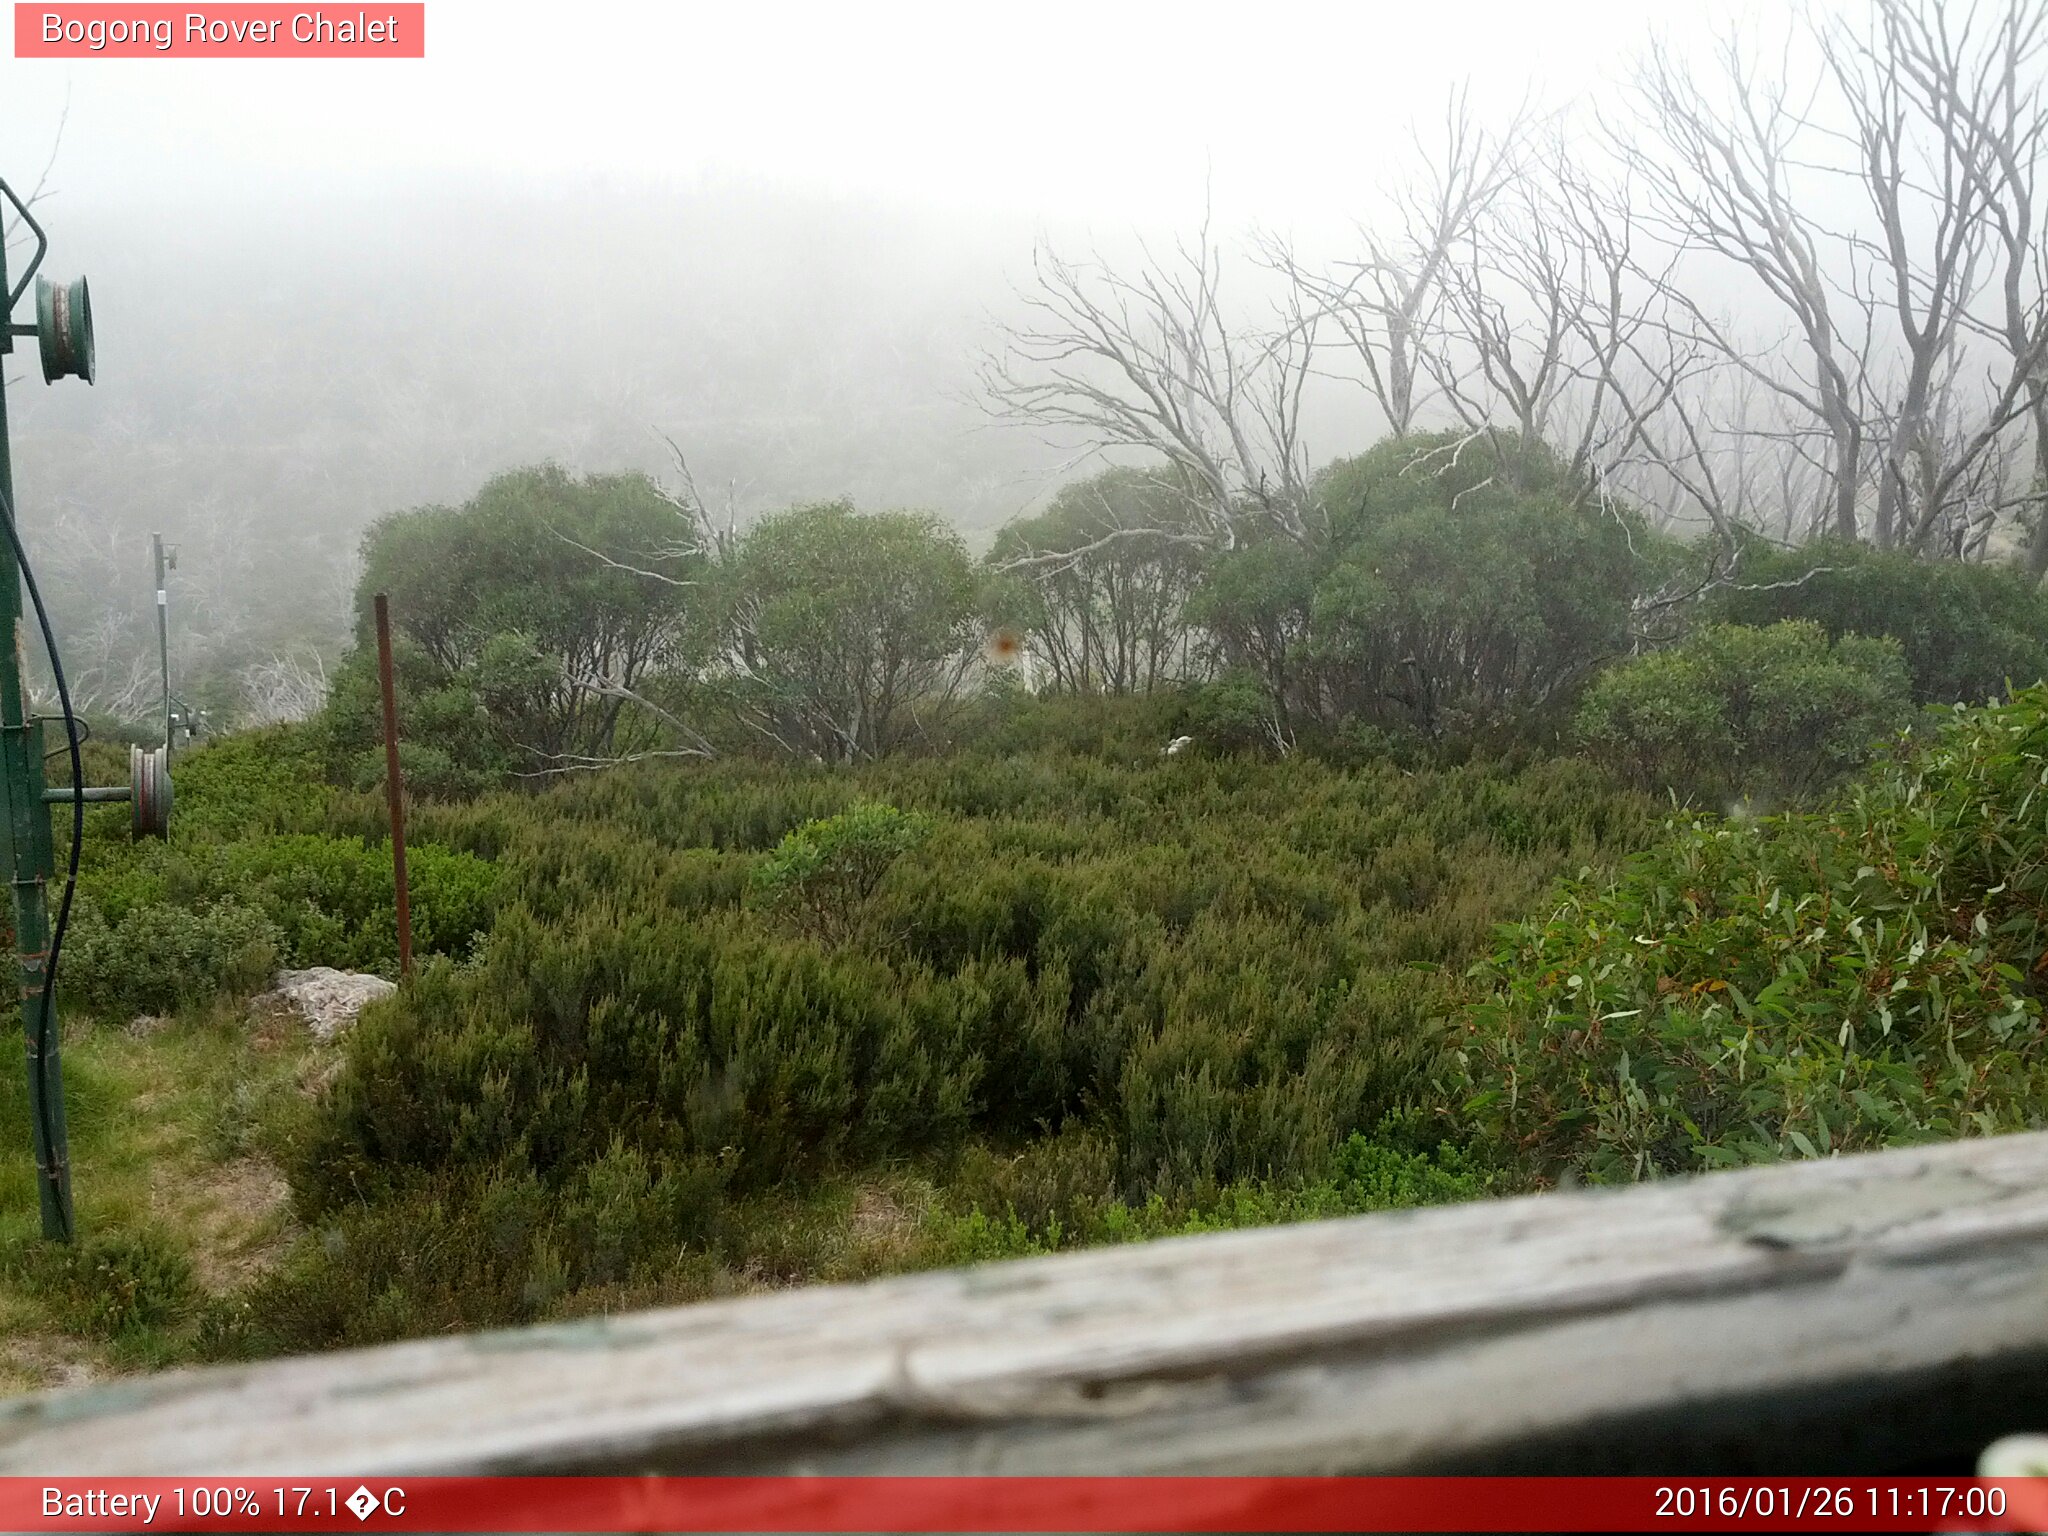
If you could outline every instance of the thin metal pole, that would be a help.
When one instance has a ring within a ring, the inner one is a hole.
[[[402,782],[399,758],[392,651],[387,595],[376,593],[374,603],[380,679],[395,890],[400,969],[402,977],[410,977],[413,969],[412,938],[403,824]]]
[[[165,762],[167,768],[173,749],[172,707],[169,683],[166,562],[161,533],[154,533],[152,537],[154,560],[156,610],[159,635],[160,665],[163,695],[163,723]]]
[[[4,793],[6,861],[14,915],[21,1017],[26,1053],[32,1132],[43,1237],[68,1242],[74,1229],[58,1024],[53,1001],[49,1018],[43,1015],[43,985],[50,941],[47,883],[55,868],[49,814],[43,800],[42,732],[30,713],[30,700],[22,673],[23,603],[19,568],[10,543],[0,538],[0,672],[0,793]],[[0,368],[0,492],[6,508],[15,508],[4,388],[4,368]],[[13,351],[11,315],[0,314],[0,355]],[[4,248],[0,248],[0,296],[7,292]]]

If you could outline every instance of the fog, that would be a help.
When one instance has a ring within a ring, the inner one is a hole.
[[[103,692],[145,658],[149,531],[180,546],[176,595],[181,659],[336,645],[344,635],[355,548],[368,521],[399,508],[464,498],[494,472],[538,460],[672,474],[671,439],[708,495],[744,515],[815,497],[940,510],[976,540],[1043,497],[1073,465],[1073,444],[993,421],[975,391],[974,360],[1030,275],[1034,246],[1127,253],[1210,220],[1227,243],[1263,230],[1332,250],[1373,207],[1461,82],[1485,118],[1599,98],[1647,36],[1639,8],[1617,3],[1387,7],[843,7],[553,6],[433,0],[425,61],[9,60],[0,101],[0,175],[43,188],[51,274],[91,276],[101,378],[92,390],[9,374],[22,525],[57,600],[75,668]],[[1318,402],[1309,437],[1323,457],[1365,446],[1382,425],[1354,399]]]

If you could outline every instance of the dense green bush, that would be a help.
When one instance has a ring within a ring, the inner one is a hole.
[[[1285,748],[1354,724],[1439,738],[1494,740],[1544,736],[1599,665],[1630,650],[1637,602],[1664,583],[1682,558],[1680,545],[1654,532],[1639,512],[1596,495],[1542,445],[1523,445],[1508,434],[1445,433],[1392,439],[1324,467],[1314,476],[1314,524],[1298,539],[1265,529],[1207,560],[1185,610],[1221,665],[1253,680],[1264,696],[1258,733]]]
[[[512,765],[502,724],[493,721],[472,679],[445,671],[408,636],[394,640],[394,696],[399,723],[401,776],[409,795],[465,799],[501,784]],[[364,791],[382,788],[387,772],[382,726],[381,694],[375,648],[360,645],[336,668],[325,705],[310,734],[321,753],[326,774],[332,781]]]
[[[381,805],[371,838],[328,832],[335,796],[320,780],[321,743],[313,730],[286,728],[229,738],[180,755],[173,764],[177,795],[169,840],[131,842],[120,806],[92,812],[81,860],[81,879],[60,968],[64,993],[92,1014],[113,1018],[160,1012],[262,987],[276,967],[321,965],[392,972],[396,966],[395,899],[389,845],[381,839]],[[487,859],[416,837],[408,852],[414,938],[421,953],[467,954],[494,921],[499,876]]]
[[[2038,797],[2048,750],[2048,693],[1972,712],[1807,816],[1680,825],[1614,881],[1597,872],[1652,836],[1651,806],[1587,762],[1534,755],[1443,765],[1375,753],[1159,755],[1160,737],[1187,723],[1188,697],[994,702],[975,747],[838,769],[765,763],[655,764],[417,811],[421,929],[430,957],[413,982],[345,1037],[340,1074],[278,1140],[305,1235],[246,1291],[205,1308],[204,1349],[226,1355],[355,1343],[713,1293],[723,1286],[840,1273],[815,1206],[908,1180],[899,1238],[875,1266],[897,1268],[1464,1198],[1570,1177],[1614,1179],[2038,1124],[2048,1099],[2036,961],[2048,899]],[[282,960],[386,956],[389,890],[376,796],[298,796],[318,757],[301,732],[191,754],[192,821],[167,844],[94,845],[74,983],[138,1011],[256,982],[231,961],[254,934]],[[108,1255],[102,1271],[31,1276],[40,1294],[104,1299],[53,1308],[100,1332],[188,1326],[195,1303],[143,1257]],[[214,796],[232,790],[258,808],[249,836]],[[1503,930],[1551,889],[1545,918]]]
[[[226,992],[252,990],[279,965],[393,971],[397,960],[394,885],[388,845],[311,833],[297,833],[233,843],[178,839],[134,851],[127,865],[93,872],[83,878],[62,967],[68,990],[92,1013],[164,1012]],[[465,954],[489,928],[495,911],[498,877],[491,865],[475,856],[422,842],[408,849],[415,946],[423,953]]]
[[[710,1261],[745,1269],[775,1237],[745,1213],[865,1170],[933,1168],[958,1219],[1004,1224],[1014,1203],[1036,1243],[1056,1218],[1074,1241],[1356,1203],[1367,1198],[1346,1147],[1426,1100],[1462,967],[1558,873],[1633,846],[1650,826],[1645,803],[1568,760],[1421,772],[1370,761],[1347,773],[1307,758],[1159,757],[1156,701],[1137,700],[1126,762],[1063,749],[893,759],[853,771],[734,762],[684,769],[648,764],[522,796],[423,808],[421,835],[497,858],[501,903],[489,940],[467,965],[434,964],[347,1037],[345,1066],[293,1156],[292,1181],[302,1217],[335,1243],[302,1253],[265,1308],[302,1318],[302,1345],[541,1315],[596,1286],[649,1286]],[[878,834],[880,858],[842,893],[862,914],[836,938],[761,904],[757,882],[802,881],[860,828]],[[1445,1170],[1449,1183],[1381,1170],[1413,1192],[1465,1190],[1464,1171],[1425,1143],[1400,1148]],[[430,1253],[404,1252],[398,1212],[437,1233]],[[611,1169],[604,1215],[578,1216],[598,1165]],[[929,832],[890,879],[871,878],[918,824]],[[1013,1148],[1028,1173],[988,1174],[996,1147]],[[1288,1192],[1326,1185],[1352,1190],[1297,1208]],[[961,1250],[942,1216],[932,1260]]]
[[[36,1243],[0,1255],[0,1267],[38,1296],[59,1324],[72,1332],[103,1340],[178,1323],[197,1309],[201,1296],[190,1265],[178,1248],[157,1231],[89,1235],[75,1244]]]
[[[1666,789],[1708,804],[1781,805],[1833,783],[1867,762],[1881,743],[1902,728],[1910,712],[1908,671],[1896,640],[1847,634],[1831,643],[1819,624],[1786,621],[1761,629],[1738,625],[1703,625],[1677,644],[1608,669],[1589,690],[1578,713],[1578,736],[1589,749],[1623,767],[1647,787]]]
[[[2004,698],[2008,684],[2023,688],[2048,677],[2048,596],[2022,571],[2006,564],[1923,559],[1912,554],[1829,540],[1785,550],[1758,540],[1744,547],[1734,583],[1708,594],[1707,611],[1710,618],[1753,625],[1800,618],[1820,624],[1833,639],[1848,634],[1892,636],[1901,643],[1919,704],[1979,703]]]
[[[863,803],[832,817],[813,820],[787,834],[773,852],[753,868],[753,886],[764,907],[790,915],[801,927],[832,943],[847,937],[859,921],[871,896],[893,864],[926,840],[931,830],[930,817],[905,813],[890,805]]]
[[[974,1147],[949,1183],[950,1197],[965,1210],[941,1235],[947,1261],[964,1262],[1046,1251],[1063,1246],[1131,1241],[1188,1233],[1461,1201],[1486,1195],[1500,1184],[1500,1170],[1456,1143],[1418,1139],[1420,1115],[1389,1115],[1370,1134],[1355,1132],[1333,1151],[1326,1175],[1310,1183],[1247,1181],[1225,1185],[1193,1204],[1171,1201],[1158,1191],[1136,1206],[1119,1199],[1114,1186],[1114,1148],[1099,1133],[1077,1125],[1006,1155]]]
[[[1274,707],[1274,700],[1253,672],[1235,668],[1189,692],[1184,718],[1187,728],[1202,751],[1270,750],[1293,743],[1292,733],[1286,729]]]
[[[310,732],[298,727],[276,727],[226,737],[178,755],[172,765],[176,796],[172,821],[173,837],[181,844],[238,840],[318,825],[332,793],[321,775],[317,742]],[[88,840],[85,853],[120,865],[129,862],[122,835],[102,835]],[[107,808],[99,827],[103,834],[125,834],[126,808]]]
[[[1549,453],[1448,434],[1389,442],[1321,471],[1315,492],[1331,518],[1334,559],[1318,580],[1313,606],[1318,648],[1329,660],[1348,713],[1438,732],[1529,717],[1568,697],[1600,663],[1628,649],[1633,602],[1660,574],[1665,544],[1633,509],[1606,507],[1582,492]]]
[[[1318,577],[1329,561],[1329,553],[1270,533],[1211,558],[1187,604],[1187,617],[1211,637],[1227,670],[1255,681],[1265,697],[1260,735],[1291,743],[1298,728],[1314,724],[1322,717],[1324,698],[1312,619]]]
[[[107,921],[88,900],[77,905],[66,941],[61,971],[67,995],[76,998],[89,1012],[111,1018],[174,1012],[181,1005],[204,1002],[220,994],[261,989],[279,961],[284,942],[281,930],[258,909],[228,900],[197,911],[164,902],[133,906],[118,921]]]
[[[1612,884],[1590,879],[1565,887],[1546,917],[1511,929],[1482,978],[1494,995],[1464,1015],[1460,1095],[1489,1135],[1548,1171],[1617,1180],[1786,1156],[1817,1156],[1882,1144],[2038,1127],[2048,1113],[2048,1049],[2044,1049],[2040,972],[2048,898],[2048,840],[2040,815],[2044,760],[2048,762],[2048,691],[2032,689],[2004,707],[1966,711],[1906,761],[1887,765],[1822,811],[1732,826],[1709,820],[1679,827]]]
[[[844,501],[795,508],[760,520],[741,541],[726,577],[733,645],[744,658],[742,707],[762,718],[764,731],[787,749],[832,762],[859,760],[894,751],[923,735],[924,717],[954,696],[976,638],[977,576],[958,535],[936,515],[903,511],[862,514]]]
[[[343,734],[374,741],[372,674],[372,605],[376,593],[388,594],[393,626],[416,650],[408,736],[441,750],[457,777],[487,768],[491,755],[477,740],[479,706],[488,722],[490,747],[520,768],[535,769],[611,751],[646,720],[628,715],[625,694],[649,675],[699,657],[710,643],[713,604],[703,601],[706,556],[695,525],[644,474],[574,475],[553,464],[499,474],[460,507],[423,507],[381,517],[366,533],[356,599],[356,661],[343,673],[329,710]]]
[[[471,503],[380,523],[360,597],[388,586],[399,609],[398,689],[411,784],[417,976],[344,1037],[338,1073],[265,1136],[287,1169],[303,1234],[249,1290],[203,1309],[205,1348],[223,1354],[374,1341],[795,1279],[1459,1199],[1570,1177],[1610,1179],[2036,1124],[2045,1112],[2037,961],[2048,888],[2040,821],[2048,694],[1969,713],[1811,815],[1682,825],[1612,882],[1603,871],[1651,837],[1651,804],[1624,777],[1710,801],[1795,798],[1842,777],[1923,700],[2036,668],[2037,603],[2004,578],[1852,554],[1812,579],[1760,549],[1706,616],[1811,622],[1705,623],[1673,647],[1607,671],[1679,557],[1631,511],[1597,502],[1551,455],[1504,438],[1391,443],[1322,473],[1310,527],[1196,555],[1171,485],[1140,471],[1100,476],[1008,536],[1011,555],[1143,528],[1025,586],[990,576],[934,518],[814,505],[709,542],[644,480],[532,471],[495,481]],[[170,1011],[261,985],[278,963],[394,970],[393,894],[368,648],[345,664],[319,723],[220,743],[182,758],[170,841],[129,845],[113,808],[95,808],[63,984],[96,1015]],[[145,1241],[96,1249],[27,1277],[70,1326],[106,1337],[184,1326],[200,1308],[188,1276]],[[971,686],[980,617],[1021,622],[1055,662],[1059,699]],[[832,1258],[819,1209],[903,1189],[894,1248],[878,1261]],[[1594,761],[1542,756],[1573,705]],[[645,747],[671,759],[554,776]],[[1502,930],[1552,890],[1544,918]]]

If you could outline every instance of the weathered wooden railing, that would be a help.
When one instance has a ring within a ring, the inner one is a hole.
[[[1393,1470],[1962,1471],[1987,1440],[2048,1422],[2048,1134],[2031,1134],[1667,1182],[1168,1241],[843,1287],[823,1287],[574,1324],[116,1382],[0,1403],[0,1472],[25,1474],[519,1471],[1306,1472]]]

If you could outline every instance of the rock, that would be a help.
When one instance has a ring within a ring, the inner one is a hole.
[[[394,984],[375,975],[318,967],[306,970],[278,972],[274,990],[251,998],[251,1010],[259,1015],[286,1008],[301,1017],[317,1038],[329,1041],[352,1026],[365,1006],[396,991]]]

